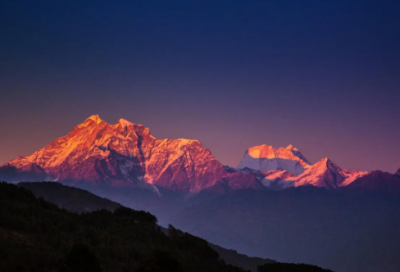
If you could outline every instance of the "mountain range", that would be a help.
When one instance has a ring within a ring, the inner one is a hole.
[[[335,189],[346,186],[358,180],[373,180],[373,172],[342,169],[326,157],[312,165],[298,149],[290,145],[285,148],[275,148],[267,145],[255,146],[248,149],[237,168],[225,166],[214,157],[210,150],[206,149],[198,140],[178,139],[157,139],[151,135],[149,128],[121,119],[111,126],[97,115],[92,115],[65,136],[55,140],[45,147],[28,156],[21,156],[0,167],[0,179],[10,181],[35,181],[39,180],[56,181],[72,185],[79,185],[147,188],[158,192],[159,188],[190,193],[194,193],[206,190],[223,191],[249,189],[261,190],[267,188],[276,190],[307,185]],[[378,186],[384,186],[381,182]]]
[[[157,216],[159,224],[163,226],[170,224],[226,248],[235,249],[248,255],[274,259],[278,261],[314,264],[340,272],[361,271],[370,272],[374,271],[397,272],[400,268],[398,257],[400,238],[397,231],[400,226],[400,168],[395,174],[379,171],[363,171],[343,169],[328,158],[324,158],[313,164],[293,145],[281,148],[264,145],[249,147],[237,167],[224,166],[198,140],[178,139],[156,139],[146,127],[121,119],[112,125],[93,115],[77,126],[69,133],[30,155],[14,159],[0,167],[0,180],[16,183],[23,181],[53,181],[42,184],[24,183],[24,187],[31,189],[36,194],[67,209],[80,212],[92,211],[100,205],[112,209],[119,205],[149,212]],[[114,202],[95,202],[81,201],[81,192],[70,191],[69,187],[51,186],[55,182],[84,189]],[[65,194],[74,196],[66,199]]]
[[[55,140],[45,147],[26,157],[19,157],[2,166],[0,170],[2,179],[7,180],[27,181],[38,180],[51,180],[63,182],[69,184],[80,184],[137,187],[147,187],[155,190],[159,187],[177,191],[196,192],[213,186],[222,181],[227,183],[230,188],[262,188],[261,183],[252,175],[243,173],[239,171],[229,171],[206,149],[196,140],[179,139],[175,140],[168,139],[158,140],[151,135],[149,129],[141,125],[137,125],[121,119],[114,125],[108,124],[95,115],[88,118],[65,136]]]

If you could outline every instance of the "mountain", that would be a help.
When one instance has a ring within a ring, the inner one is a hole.
[[[77,184],[140,187],[151,187],[155,190],[159,187],[177,191],[196,192],[212,186],[222,181],[228,186],[236,189],[251,188],[257,189],[263,187],[259,180],[254,175],[237,171],[228,171],[212,154],[209,150],[204,148],[198,140],[181,139],[173,140],[169,139],[159,140],[152,136],[149,129],[141,125],[131,123],[127,120],[121,119],[113,125],[108,124],[97,115],[92,115],[65,136],[55,140],[45,147],[26,157],[19,157],[0,167],[0,179],[11,181],[26,181],[51,180],[58,181],[68,184]]]
[[[310,167],[310,164],[306,158],[302,154],[298,149],[290,145],[285,148],[274,148],[273,146],[263,145],[256,146],[248,148],[246,151],[243,158],[239,164],[237,168],[248,168],[262,171],[267,172],[273,170],[285,170],[292,174],[297,175],[303,173],[306,169]]]
[[[336,189],[348,185],[357,179],[369,173],[368,172],[362,171],[342,169],[334,163],[328,158],[324,158],[310,167],[300,175],[295,178],[295,186],[312,185],[318,187],[325,187],[329,189]]]
[[[378,192],[390,194],[395,194],[400,195],[400,176],[397,174],[392,174],[385,172],[377,170],[378,171],[373,171],[357,179],[353,182],[344,188],[345,189],[351,191],[376,193]]]
[[[263,185],[270,189],[280,190],[292,187],[311,185],[318,187],[324,187],[330,189],[337,189],[348,185],[369,173],[365,171],[349,170],[341,168],[337,165],[327,158],[325,158],[312,165],[308,165],[306,169],[301,174],[297,175],[293,174],[286,170],[271,170],[267,172],[258,171],[253,169],[245,168],[240,171],[250,172],[256,175],[257,173],[261,174],[260,179]]]
[[[395,175],[400,176],[400,167],[397,172],[396,171]]]

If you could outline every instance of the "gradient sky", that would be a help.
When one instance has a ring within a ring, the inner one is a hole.
[[[265,1],[214,1],[173,1],[34,1],[6,0],[0,3],[0,164],[20,155],[28,155],[66,133],[92,114],[98,114],[104,120],[114,124],[120,117],[149,127],[156,138],[197,138],[223,163],[236,167],[248,147],[265,143],[276,147],[294,144],[313,163],[326,156],[342,167],[361,170],[381,169],[390,172],[396,171],[400,166],[400,1],[373,1],[365,0],[327,1],[287,0]]]

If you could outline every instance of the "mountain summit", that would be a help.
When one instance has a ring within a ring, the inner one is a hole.
[[[297,175],[302,173],[312,165],[308,161],[302,154],[299,150],[292,145],[290,145],[285,148],[277,148],[263,144],[265,145],[254,146],[247,149],[241,162],[239,163],[238,168],[248,168],[268,172],[266,171],[276,170],[278,171],[285,170],[292,174]]]
[[[341,187],[346,186],[351,183],[355,180],[369,173],[368,172],[362,171],[342,169],[328,158],[324,158],[313,165],[309,168],[303,173],[296,178],[295,186],[312,185],[319,187],[325,187],[329,189],[335,189]]]
[[[68,183],[76,183],[81,182],[93,185],[129,186],[154,185],[169,189],[190,192],[196,192],[215,185],[220,181],[236,188],[252,188],[263,187],[254,175],[237,171],[229,171],[206,149],[197,140],[179,139],[175,140],[169,139],[159,140],[151,135],[149,128],[139,124],[134,124],[124,119],[120,119],[113,125],[108,124],[97,115],[92,115],[65,136],[55,140],[45,147],[26,157],[19,157],[2,166],[0,170],[0,176],[6,180],[24,181],[35,180],[56,180]]]

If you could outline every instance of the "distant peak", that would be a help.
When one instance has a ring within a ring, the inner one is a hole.
[[[197,143],[201,143],[197,140],[189,139],[182,138],[177,139],[179,140],[181,144],[188,144]]]
[[[269,146],[265,144],[261,144],[263,145],[254,146],[247,149],[250,150],[261,150],[270,148],[274,148],[271,146]]]
[[[134,124],[125,119],[122,118],[118,120],[116,124],[116,125],[119,124],[123,126],[130,126],[134,125]]]
[[[105,122],[98,116],[100,115],[92,115],[89,117],[82,123],[77,126],[79,128],[92,127],[94,125],[98,125],[103,122]]]
[[[248,150],[252,151],[261,150],[272,150],[270,151],[286,149],[289,150],[298,151],[298,149],[291,144],[284,148],[284,147],[275,148],[275,147],[271,145],[271,146],[264,144],[256,146],[254,146],[249,148]]]
[[[325,167],[325,166],[329,168],[341,168],[338,166],[327,157],[326,157],[322,159],[315,164],[316,165],[321,166],[321,165]]]
[[[395,174],[396,175],[400,176],[400,167]]]
[[[247,149],[241,162],[239,163],[238,168],[242,169],[246,167],[251,169],[264,171],[267,172],[273,170],[278,171],[285,170],[292,174],[297,175],[303,173],[305,169],[311,167],[311,165],[306,158],[302,155],[300,151],[291,144],[286,147],[275,148],[265,144],[261,144],[263,145],[254,146]]]
[[[322,159],[321,158],[320,162],[325,163],[329,163],[332,161],[327,157],[326,157]]]
[[[298,151],[298,149],[291,144],[290,144],[285,148],[291,150]]]
[[[87,118],[86,120],[91,120],[95,122],[97,124],[98,124],[102,121],[100,117],[98,116],[100,115],[95,114],[97,115],[93,115]]]

